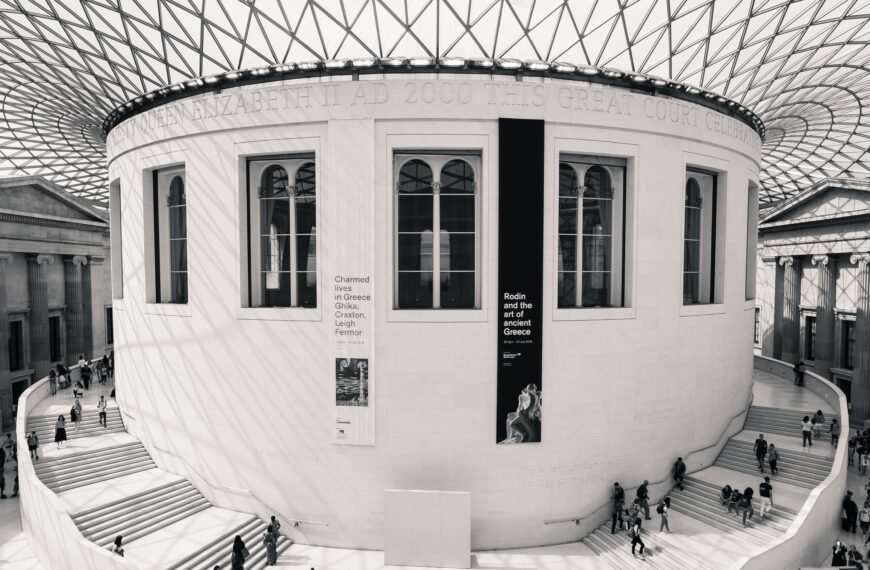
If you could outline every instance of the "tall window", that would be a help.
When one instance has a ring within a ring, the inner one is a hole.
[[[805,359],[811,361],[815,361],[815,349],[816,327],[816,316],[805,316]]]
[[[559,208],[558,223],[559,241],[557,261],[558,283],[558,304],[559,308],[578,307],[623,307],[624,211],[625,193],[625,159],[565,155],[561,157],[559,168]]]
[[[479,261],[477,188],[481,156],[468,154],[422,155],[397,155],[395,159],[397,168],[396,201],[396,240],[395,307],[401,309],[458,309],[479,307],[478,265]]]
[[[170,183],[167,203],[169,218],[170,264],[171,303],[187,303],[188,298],[187,291],[187,235],[186,212],[186,196],[183,176],[174,176]]]
[[[9,333],[8,344],[10,371],[17,371],[23,369],[24,365],[23,321],[9,321]]]
[[[113,341],[114,334],[113,329],[113,308],[109,306],[105,308],[105,319],[106,341],[106,346],[111,346],[114,344]]]
[[[851,320],[842,320],[842,367],[850,370],[854,368],[854,355],[855,333],[855,321]]]
[[[756,276],[757,254],[758,228],[759,205],[758,200],[758,188],[752,183],[748,189],[746,247],[745,270],[745,300],[751,300],[756,298]]]
[[[251,306],[272,307],[293,307],[314,308],[317,304],[316,208],[317,196],[316,169],[313,154],[287,157],[249,160],[249,243],[250,249],[249,286]]]
[[[110,217],[111,227],[110,231],[111,251],[111,265],[113,298],[123,298],[123,276],[122,237],[123,233],[122,226],[122,207],[120,187],[120,180],[115,180],[110,185]]]
[[[58,361],[62,360],[62,355],[61,348],[62,344],[61,335],[61,320],[60,316],[51,316],[49,319],[49,343],[50,361]]]
[[[683,276],[683,305],[713,303],[715,298],[714,294],[716,255],[716,212],[717,206],[716,175],[690,170],[686,174],[684,212],[684,253]]]
[[[176,167],[153,171],[153,199],[151,203],[153,210],[150,216],[153,228],[146,228],[146,237],[153,236],[153,249],[154,269],[153,278],[149,277],[149,297],[158,303],[184,304],[188,302],[187,202],[185,169]]]
[[[759,344],[761,341],[760,318],[760,308],[756,307],[754,310],[754,344]]]

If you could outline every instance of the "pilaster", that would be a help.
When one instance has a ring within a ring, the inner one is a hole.
[[[0,425],[4,431],[14,429],[14,416],[12,412],[12,386],[11,388],[9,353],[7,349],[9,329],[7,287],[9,264],[14,256],[10,254],[0,254]]]
[[[779,264],[783,267],[782,312],[782,331],[781,360],[792,363],[797,362],[800,357],[800,350],[799,341],[800,337],[799,310],[800,294],[801,262],[800,258],[788,256],[779,258]]]
[[[83,256],[64,257],[64,275],[66,311],[65,315],[66,331],[66,362],[73,362],[77,360],[79,355],[84,353],[84,338],[82,292],[82,269],[87,263],[87,258]]]
[[[815,372],[828,379],[830,368],[835,364],[834,355],[835,314],[837,262],[836,258],[826,255],[813,255],[812,264],[818,267],[817,280],[816,334],[815,341]]]
[[[870,253],[856,253],[851,256],[850,261],[854,264],[858,264],[858,292],[857,296],[854,352],[854,365],[852,387],[852,408],[855,419],[860,420],[870,419]]]
[[[28,271],[28,283],[30,302],[30,317],[29,321],[31,356],[31,366],[34,371],[34,380],[40,379],[47,375],[50,368],[48,298],[46,272],[46,265],[53,263],[53,257],[46,255],[31,255],[27,257]]]

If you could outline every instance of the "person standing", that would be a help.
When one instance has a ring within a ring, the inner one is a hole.
[[[115,539],[110,547],[110,551],[124,558],[124,550],[122,546],[122,535],[118,535]]]
[[[249,556],[249,552],[245,545],[245,544],[240,535],[236,535],[233,545],[231,560],[231,570],[244,570],[245,561]]]
[[[74,424],[76,433],[78,431],[79,423],[80,423],[78,414],[74,406],[73,405],[70,409],[70,416],[71,420]]]
[[[621,531],[623,528],[622,511],[624,507],[625,495],[624,491],[618,482],[615,481],[612,498],[612,517],[611,534],[615,534],[617,520]]]
[[[760,515],[763,520],[766,514],[771,510],[773,505],[772,500],[772,495],[773,489],[769,477],[765,477],[763,482],[759,485],[760,503],[761,503],[760,510]]]
[[[669,519],[668,521],[670,506],[670,497],[666,497],[661,500],[657,508],[657,512],[661,515],[660,532],[672,533],[669,527]]]
[[[272,515],[270,520],[270,524],[276,537],[280,537],[280,531],[281,525],[276,516]]]
[[[798,386],[802,385],[802,376],[801,369],[802,361],[797,361],[793,367],[794,375],[794,385]]]
[[[745,528],[747,525],[747,517],[750,521],[754,513],[752,501],[754,490],[748,486],[744,491],[739,507],[742,514],[742,523]]]
[[[266,565],[269,566],[277,564],[277,538],[271,525],[269,525],[263,537],[263,543],[266,548]]]
[[[57,374],[55,369],[51,369],[49,372],[49,379],[50,395],[55,395],[57,391]]]
[[[830,426],[829,427],[829,431],[831,438],[831,446],[838,446],[839,439],[841,432],[841,427],[836,418],[833,418]]]
[[[99,422],[105,429],[107,426],[107,414],[106,416],[107,403],[102,395],[101,395],[97,406],[99,414]]]
[[[631,547],[632,555],[636,558],[640,558],[641,560],[645,560],[644,552],[645,546],[640,536],[641,532],[641,520],[638,516],[634,521],[629,530],[629,536],[631,539]],[[640,545],[639,556],[635,552],[637,545]]]
[[[67,439],[65,427],[65,419],[63,415],[60,415],[56,421],[55,432],[55,441],[58,449],[62,449],[62,443],[66,441]]]
[[[5,462],[12,460],[15,455],[15,445],[11,433],[7,433],[2,445],[3,450],[5,455],[5,460],[2,462],[0,462],[0,466],[5,465]]]
[[[639,503],[644,512],[644,516],[645,520],[651,520],[649,509],[649,498],[648,487],[649,483],[648,480],[644,480],[643,484],[639,486],[637,490],[636,495],[639,500]]]
[[[847,566],[847,556],[848,550],[842,542],[838,539],[832,549],[832,558],[831,565],[834,567],[843,566]]]
[[[867,539],[868,531],[870,528],[870,502],[865,501],[858,515],[859,526],[860,526],[862,533],[862,538]]]
[[[674,480],[676,484],[680,490],[684,490],[683,483],[686,471],[686,466],[681,457],[679,457],[674,465]]]
[[[37,460],[39,459],[38,454],[38,448],[39,446],[38,437],[35,430],[27,437],[28,449],[29,449],[31,458]]]
[[[848,466],[854,466],[854,458],[857,447],[857,435],[853,435],[848,441]]]
[[[843,501],[843,509],[846,515],[846,522],[843,530],[852,533],[856,533],[857,529],[858,509],[857,504],[852,499],[852,491],[847,491],[846,496]]]
[[[758,461],[758,465],[761,473],[764,473],[763,467],[764,465],[764,460],[767,453],[767,443],[764,439],[764,435],[760,433],[755,442],[754,449],[755,455]]]
[[[809,416],[804,416],[801,424],[802,434],[803,439],[802,442],[802,447],[806,447],[807,445],[812,446],[812,431],[813,427],[811,422]]]
[[[101,370],[105,373],[104,377],[101,373],[101,383],[105,384],[107,379],[109,375],[109,359],[107,354],[104,354],[101,363]]]
[[[768,450],[768,461],[772,475],[778,473],[778,469],[777,465],[778,459],[778,452],[775,447],[774,443],[770,443]]]

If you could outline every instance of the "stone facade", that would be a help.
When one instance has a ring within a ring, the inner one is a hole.
[[[45,376],[55,363],[74,364],[82,353],[87,358],[100,357],[112,349],[112,334],[107,322],[111,315],[111,283],[108,214],[39,177],[17,177],[0,180],[0,422],[4,430],[14,426],[14,405],[19,395],[33,382]]]
[[[832,380],[844,390],[852,406],[852,419],[859,422],[870,418],[870,276],[870,182],[848,179],[828,179],[763,213],[759,224],[759,238],[756,352],[790,362],[804,361],[808,368]]]

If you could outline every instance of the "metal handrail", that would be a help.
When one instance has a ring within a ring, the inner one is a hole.
[[[188,468],[192,471],[206,484],[211,487],[230,492],[249,496],[257,501],[269,511],[276,513],[287,522],[297,527],[301,524],[325,526],[329,526],[329,523],[324,522],[295,519],[284,514],[276,510],[251,491],[247,489],[232,487],[216,483],[210,481],[204,476],[185,458],[176,452],[154,445],[153,447],[159,451],[166,453],[184,462]]]
[[[578,526],[581,521],[590,517],[602,509],[611,505],[613,499],[608,499],[607,501],[580,516],[575,516],[544,520],[545,525],[573,522]],[[753,400],[753,394],[751,393],[744,408],[739,412],[728,420],[726,427],[732,422],[740,416],[748,412]],[[724,434],[720,438],[712,444],[700,449],[691,451],[686,457],[686,461],[693,455],[707,450],[719,445]],[[649,483],[652,486],[663,483],[669,479],[673,470],[668,471],[668,475],[660,480]]]

